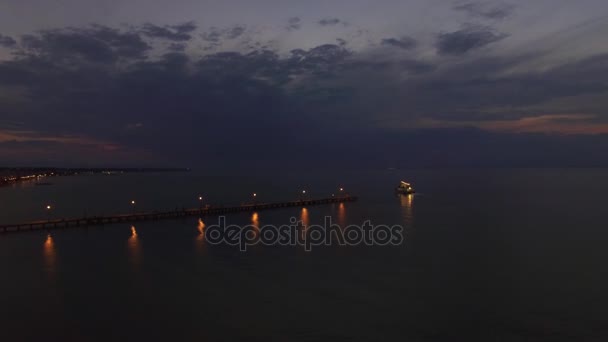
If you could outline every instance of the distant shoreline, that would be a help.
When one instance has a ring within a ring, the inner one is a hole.
[[[0,168],[0,187],[7,186],[30,181],[38,181],[49,177],[68,176],[73,176],[83,174],[113,174],[136,173],[169,172],[189,172],[190,168],[53,168],[31,167],[17,167],[15,168]]]

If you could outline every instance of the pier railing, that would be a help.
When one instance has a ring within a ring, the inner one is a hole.
[[[41,230],[62,229],[76,227],[83,227],[128,222],[149,221],[180,218],[179,217],[221,215],[240,212],[248,212],[293,207],[301,207],[346,202],[353,202],[359,199],[355,196],[340,196],[331,198],[265,203],[255,203],[229,207],[217,206],[208,206],[204,208],[194,209],[187,209],[168,211],[155,211],[149,212],[86,217],[82,218],[62,219],[58,219],[37,221],[15,224],[8,224],[0,225],[0,233]]]

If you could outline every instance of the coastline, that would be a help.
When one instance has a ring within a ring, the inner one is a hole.
[[[67,176],[74,176],[82,174],[103,174],[108,175],[130,173],[170,172],[190,172],[189,168],[49,168],[27,167],[18,167],[14,168],[0,168],[0,187],[8,186],[26,182],[35,181],[52,177]]]

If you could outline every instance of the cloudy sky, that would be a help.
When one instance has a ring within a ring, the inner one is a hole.
[[[197,0],[3,0],[0,4],[0,165],[141,166],[181,166],[298,165],[407,167],[450,166],[608,166],[608,3],[604,0],[451,1],[447,0]]]

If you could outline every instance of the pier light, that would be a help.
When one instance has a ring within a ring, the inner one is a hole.
[[[204,200],[203,199],[202,195],[201,197],[200,195],[198,199],[200,200],[198,201],[200,201]]]
[[[257,197],[257,193],[253,193],[253,197]]]
[[[49,221],[51,220],[52,210],[52,206],[50,205],[48,205],[45,207],[47,215],[47,220]]]
[[[133,199],[131,202],[132,205],[135,205],[136,203]]]

